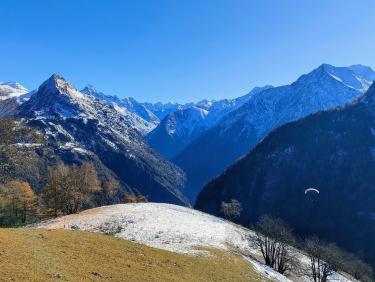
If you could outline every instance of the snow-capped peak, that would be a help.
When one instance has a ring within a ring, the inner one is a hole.
[[[11,98],[18,97],[25,94],[29,92],[29,90],[17,82],[0,82],[0,100],[5,100]]]
[[[135,129],[140,133],[144,134],[152,129],[148,123],[140,117],[119,106],[114,102],[99,98],[94,95],[85,94],[79,91],[71,84],[60,75],[54,74],[41,85],[36,93],[27,102],[22,105],[22,110],[23,114],[36,119],[66,119],[71,118],[87,120],[96,120],[111,127],[115,120],[118,124],[123,123]]]
[[[96,89],[93,85],[89,84],[88,84],[80,91],[85,94],[92,95],[96,93],[102,93]]]
[[[145,104],[140,103],[131,97],[121,99],[115,95],[108,95],[98,90],[93,86],[89,84],[84,88],[81,92],[88,96],[90,96],[110,104],[114,105],[115,109],[123,114],[127,115],[129,119],[134,120],[130,123],[133,124],[136,129],[144,135],[153,129],[159,121],[158,117],[155,116],[152,111],[148,110],[144,105]]]
[[[44,89],[42,90],[46,93],[50,92],[56,94],[56,93],[68,96],[71,98],[76,99],[80,99],[84,100],[85,99],[85,95],[84,95],[80,92],[71,84],[68,81],[58,74],[54,74],[42,84],[39,89]]]
[[[333,79],[347,87],[354,89],[363,93],[366,92],[369,87],[375,79],[375,72],[370,67],[359,65],[355,65],[348,67],[339,67],[333,66],[329,64],[322,64],[321,66],[309,73],[300,77],[295,84],[299,84],[303,85],[306,83],[311,83],[315,81],[322,81],[322,77],[327,76],[328,74],[328,78]]]

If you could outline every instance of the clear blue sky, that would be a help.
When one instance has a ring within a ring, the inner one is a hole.
[[[62,1],[44,0],[0,0],[0,81],[18,81],[31,89],[35,88],[54,72],[61,74],[80,88],[89,82],[107,94],[116,94],[122,97],[132,96],[141,101],[195,101],[205,98],[225,98],[234,97],[247,93],[252,87],[267,84],[279,85],[292,82],[301,74],[309,71],[324,62],[340,66],[360,63],[375,67],[375,0],[260,0],[256,1],[246,0],[152,0],[113,1],[109,0],[66,0]]]

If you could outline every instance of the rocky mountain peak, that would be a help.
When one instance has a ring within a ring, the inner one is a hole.
[[[42,95],[61,94],[65,96],[69,96],[70,98],[77,99],[84,99],[85,97],[82,93],[77,90],[72,84],[68,82],[65,78],[58,74],[54,74],[49,78],[40,86],[38,90],[37,95]]]

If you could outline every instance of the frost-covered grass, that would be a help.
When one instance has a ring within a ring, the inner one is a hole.
[[[144,203],[138,204],[124,204],[102,207],[85,211],[79,214],[67,216],[45,222],[38,227],[75,229],[106,233],[125,239],[151,246],[175,252],[194,254],[200,253],[194,248],[198,246],[211,247],[223,249],[227,249],[227,244],[239,248],[247,248],[247,243],[244,237],[247,232],[243,229],[222,219],[191,209],[179,206],[168,204]]]
[[[198,256],[208,253],[206,248],[223,250],[229,253],[245,254],[250,255],[247,259],[265,279],[286,282],[291,280],[273,270],[253,258],[261,258],[260,253],[249,245],[246,236],[253,234],[250,230],[234,224],[228,221],[188,208],[169,204],[153,203],[140,203],[136,204],[123,204],[108,206],[87,210],[78,214],[62,217],[38,224],[38,228],[80,230],[103,233],[149,246],[174,252]],[[301,263],[307,265],[308,261],[307,257],[299,253]],[[335,275],[335,281],[350,281],[340,275]],[[291,277],[292,281],[308,281],[301,277]]]

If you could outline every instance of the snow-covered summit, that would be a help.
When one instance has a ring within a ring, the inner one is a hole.
[[[54,74],[40,85],[37,92],[25,103],[21,106],[24,114],[28,113],[33,115],[36,118],[68,118],[79,117],[91,119],[96,117],[99,114],[100,110],[99,104],[103,104],[80,92],[71,84],[61,76],[57,74]]]
[[[334,79],[348,87],[357,90],[361,92],[365,92],[369,87],[375,79],[375,73],[370,67],[359,65],[355,65],[347,67],[338,67],[327,64],[323,64],[308,74],[302,76],[293,84],[299,85],[303,85],[307,83],[314,83],[320,81],[324,78],[329,79],[329,78]]]
[[[117,107],[115,103],[109,103],[105,100],[97,98],[93,95],[88,95],[79,91],[70,83],[61,76],[57,74],[53,74],[50,78],[46,80],[30,98],[26,106],[21,106],[23,113],[29,112],[36,118],[54,117],[57,118],[79,118],[111,121],[109,120],[116,119],[121,115],[126,124],[127,124],[141,133],[144,134],[150,130],[148,123],[138,116],[123,108]]]
[[[61,95],[65,95],[75,100],[87,100],[85,96],[85,95],[76,89],[73,85],[58,74],[54,74],[42,84],[39,89],[42,88],[44,89],[44,93],[54,93],[52,94],[58,93]]]
[[[0,82],[0,100],[5,100],[7,99],[16,97],[16,98],[29,92],[29,90],[17,82]]]

